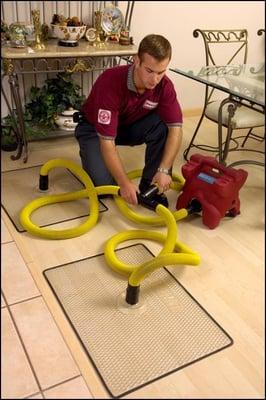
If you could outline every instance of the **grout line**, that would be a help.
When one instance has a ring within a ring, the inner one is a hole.
[[[4,294],[3,290],[1,288],[1,293],[6,304],[6,305],[1,307],[1,309],[5,307],[8,311],[12,321],[15,329],[20,341],[33,374],[35,378],[37,384],[40,390],[39,392],[34,393],[29,396],[25,397],[25,399],[38,394],[40,393],[42,396],[42,398],[45,398],[43,391],[44,391],[60,386],[60,385],[73,380],[79,377],[82,377],[87,387],[89,392],[91,393],[91,392],[88,386],[81,373],[77,375],[57,383],[44,389],[42,389],[40,384],[36,373],[30,359],[30,356],[28,355],[26,347],[20,334],[11,310],[10,307],[14,305],[20,304],[44,296],[40,295],[36,296],[20,301],[10,304],[8,304],[6,297]],[[64,340],[65,342],[65,338],[62,336]],[[61,334],[62,335],[61,331],[59,330]]]
[[[79,377],[82,377],[84,379],[82,375],[83,374],[78,374],[80,375],[77,375],[67,379],[55,384],[45,388],[43,391],[46,391],[54,388],[59,386],[63,384],[71,381]]]
[[[54,321],[58,330],[72,357],[79,370],[80,370],[79,366],[73,356],[72,352],[69,347],[64,335],[63,334],[54,317],[47,303],[45,298],[41,294],[15,302],[9,305],[1,287],[1,292],[6,305],[2,306],[1,309],[7,307],[8,310],[16,330],[23,347],[32,370],[43,398],[46,398],[44,396],[36,374],[35,373],[33,365],[31,363],[30,358],[24,345],[22,337],[20,335],[11,311],[10,307],[19,304],[36,299],[41,297],[47,306],[48,310]],[[56,387],[61,384],[69,381],[79,376],[81,376],[86,384],[89,392],[92,393],[81,373],[79,375],[70,378],[66,380],[52,386],[48,388]],[[15,245],[23,260],[33,279],[34,279],[31,272],[28,267],[28,263],[24,259],[23,255],[20,250],[15,240]],[[36,286],[39,290],[38,286],[35,281]],[[45,390],[49,390],[46,387]],[[108,208],[104,205],[108,209]]]
[[[14,243],[15,241],[13,238],[12,240],[4,242],[1,242],[1,245],[10,244],[10,243]]]
[[[34,396],[39,395],[37,394],[41,394],[42,398],[45,398],[43,392],[42,391],[40,392],[36,392],[31,394],[31,395],[24,397],[24,399],[30,399]]]
[[[44,299],[42,295],[35,296],[10,304],[7,303],[7,300],[2,289],[1,288],[1,293],[6,304],[6,305],[2,306],[1,309],[5,307],[6,308],[7,308],[12,321],[25,353],[38,386],[40,390],[40,392],[39,392],[34,393],[29,396],[25,397],[26,398],[30,398],[28,397],[36,395],[39,393],[45,398],[43,391],[44,391],[60,386],[60,385],[70,381],[79,377],[82,377],[87,387],[89,392],[91,393],[90,389],[87,384],[81,373],[77,375],[60,382],[48,387],[45,387],[45,389],[42,389],[38,380],[37,375],[35,372],[29,356],[27,352],[26,347],[20,334],[11,310],[10,307],[12,306],[30,301],[40,297]],[[65,343],[66,343],[65,338],[62,334],[61,330],[59,328],[56,323],[57,328],[59,331]],[[54,317],[49,310],[50,313],[54,320]]]
[[[33,366],[31,360],[29,356],[25,345],[23,341],[22,337],[20,333],[13,315],[9,305],[7,303],[6,298],[4,294],[1,289],[2,295],[7,305],[7,309],[9,313],[10,317],[12,321],[16,332],[20,341],[26,357],[29,363],[29,365],[34,376],[38,387],[40,392],[42,393],[42,389],[38,378]]]
[[[18,301],[17,301],[13,303],[7,303],[9,307],[10,306],[11,307],[12,306],[26,302],[37,298],[42,297],[41,293],[40,295],[38,295],[31,297]],[[3,295],[3,291],[1,288],[1,292]]]

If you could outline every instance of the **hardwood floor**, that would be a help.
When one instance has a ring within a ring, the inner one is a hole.
[[[234,218],[224,218],[216,229],[211,230],[202,224],[201,216],[195,215],[178,222],[179,239],[201,255],[201,264],[195,268],[184,266],[170,269],[173,274],[234,340],[234,345],[131,393],[123,398],[239,398],[265,398],[265,343],[264,339],[265,329],[265,271],[265,217],[264,210],[265,192],[264,167],[250,165],[237,166],[248,171],[248,178],[240,192],[241,214]],[[2,279],[1,311],[2,317],[2,398],[110,398],[96,371],[88,359],[43,276],[42,272],[47,268],[102,253],[105,241],[114,234],[125,229],[131,229],[134,224],[127,221],[120,214],[112,199],[104,199],[108,211],[102,213],[97,226],[82,236],[66,240],[48,240],[17,232],[10,220],[3,210],[1,215]],[[27,166],[40,165],[53,158],[66,158],[79,163],[78,146],[72,137],[29,143],[30,154]],[[143,167],[144,145],[132,148],[118,148],[128,171]],[[2,171],[25,168],[21,160],[13,161],[9,159],[10,153],[2,153]],[[184,138],[182,148],[185,148],[198,120],[196,116],[184,120]],[[217,126],[205,120],[202,126],[204,140],[215,143]],[[180,175],[183,163],[182,149],[174,165],[174,171]],[[230,161],[248,157],[245,152],[230,153]],[[176,193],[169,191],[170,209],[175,210]],[[72,220],[56,225],[59,230],[73,225]],[[258,149],[264,149],[264,144],[249,139],[251,145]],[[146,245],[156,254],[160,246],[150,242]],[[258,160],[264,160],[264,155],[251,153]]]

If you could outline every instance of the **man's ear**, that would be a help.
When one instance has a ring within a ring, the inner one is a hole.
[[[134,65],[139,66],[140,64],[140,59],[138,55],[137,54],[133,56]]]

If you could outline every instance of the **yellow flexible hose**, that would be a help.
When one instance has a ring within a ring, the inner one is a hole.
[[[68,169],[84,183],[85,189],[79,191],[47,196],[36,199],[31,202],[23,208],[20,214],[20,221],[22,225],[26,230],[34,235],[50,239],[67,239],[82,235],[92,228],[97,223],[99,214],[99,204],[96,190],[90,178],[86,172],[72,161],[61,159],[53,159],[44,164],[41,168],[40,173],[41,176],[46,176],[50,170],[56,167],[63,167]],[[63,230],[54,230],[40,227],[33,223],[30,219],[31,214],[40,207],[51,204],[75,200],[90,197],[90,212],[86,221],[77,227]]]
[[[174,264],[198,265],[200,261],[199,255],[191,250],[190,248],[179,241],[177,241],[177,227],[176,222],[171,212],[165,207],[159,204],[155,211],[164,219],[168,229],[167,235],[160,232],[149,231],[145,230],[134,230],[122,232],[115,235],[108,240],[105,246],[104,253],[107,264],[117,272],[128,275],[130,275],[129,280],[129,284],[132,286],[139,286],[144,277],[156,269],[168,265]],[[147,239],[157,241],[163,243],[164,245],[158,256],[147,262],[137,265],[125,263],[118,259],[115,253],[115,249],[117,245],[125,241],[134,239]]]
[[[167,225],[167,234],[146,230],[133,230],[121,232],[115,235],[107,241],[104,252],[106,261],[111,268],[120,273],[129,275],[129,284],[132,286],[139,286],[141,281],[149,274],[162,266],[179,264],[198,265],[200,261],[200,256],[184,244],[177,240],[177,226],[176,221],[186,217],[188,213],[186,209],[182,209],[178,211],[172,212],[160,204],[155,209],[157,216],[152,216],[141,215],[134,212],[119,195],[119,187],[111,185],[101,186],[95,187],[87,173],[79,166],[71,161],[63,159],[55,159],[49,161],[42,166],[40,172],[40,176],[48,178],[48,174],[51,169],[58,167],[67,168],[84,184],[85,188],[79,191],[47,196],[36,199],[32,201],[23,208],[20,214],[20,221],[22,225],[26,230],[34,235],[50,239],[67,239],[82,235],[91,229],[97,223],[99,215],[99,209],[98,194],[112,194],[118,207],[123,215],[134,222],[150,224],[151,225]],[[90,206],[89,215],[86,221],[77,227],[63,230],[53,230],[40,227],[33,223],[30,218],[32,213],[40,207],[51,204],[76,200],[83,198],[90,198]],[[156,241],[162,243],[163,247],[159,255],[151,260],[139,265],[129,265],[118,260],[115,253],[115,249],[118,244],[127,240],[132,240],[135,239],[147,239]],[[184,183],[184,179],[174,174],[171,188],[175,190],[180,190]],[[135,170],[128,174],[129,178],[133,179],[141,175],[141,170]]]
[[[67,168],[84,184],[85,189],[79,191],[47,196],[36,199],[27,204],[22,210],[20,214],[20,222],[27,231],[37,236],[49,239],[66,239],[79,236],[87,232],[97,223],[99,216],[99,204],[97,195],[102,194],[112,194],[117,205],[123,215],[127,218],[135,222],[153,225],[163,225],[164,221],[162,217],[158,216],[150,216],[138,214],[132,210],[119,194],[119,186],[109,185],[95,187],[89,176],[80,166],[69,160],[63,159],[54,159],[48,161],[40,168],[40,176],[47,176],[50,170],[57,167]],[[31,221],[31,214],[38,209],[43,206],[51,204],[76,200],[82,198],[90,198],[90,212],[86,221],[79,226],[63,230],[57,230],[39,227]],[[179,191],[184,182],[183,178],[173,174],[174,181],[171,187]],[[177,221],[186,217],[188,212],[184,209],[172,212]],[[133,179],[141,176],[141,170],[135,170],[128,173],[129,178]]]

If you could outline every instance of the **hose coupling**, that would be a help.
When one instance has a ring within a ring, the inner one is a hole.
[[[134,305],[138,303],[139,299],[140,286],[133,286],[128,283],[127,289],[126,292],[126,302],[131,305]]]

